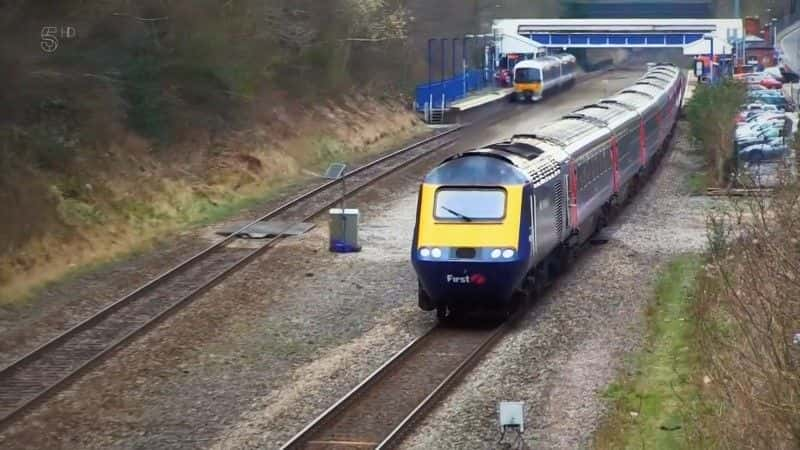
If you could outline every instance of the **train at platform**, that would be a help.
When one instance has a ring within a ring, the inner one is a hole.
[[[683,100],[687,77],[673,64],[659,63],[650,66],[645,75],[632,85],[610,97],[577,110],[524,135],[516,135],[506,141],[459,153],[445,160],[426,175],[420,187],[411,258],[418,280],[420,309],[436,312],[440,320],[448,320],[467,310],[479,310],[509,314],[521,300],[537,295],[574,259],[578,251],[614,215],[654,169],[673,132]]]
[[[513,77],[513,83],[514,93],[509,97],[511,101],[520,101],[524,100],[533,101],[541,100],[545,95],[571,86],[575,83],[577,68],[577,61],[574,55],[566,53],[549,56],[543,56],[528,60],[521,61],[514,66]]]

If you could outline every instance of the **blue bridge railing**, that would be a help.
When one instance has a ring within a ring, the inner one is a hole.
[[[469,69],[465,74],[457,76],[453,78],[423,84],[416,86],[415,103],[415,107],[417,111],[426,111],[426,107],[433,108],[447,108],[451,103],[464,97],[471,92],[493,85],[494,81],[490,76],[490,72],[479,69]]]

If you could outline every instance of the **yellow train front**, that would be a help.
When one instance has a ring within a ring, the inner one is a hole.
[[[468,309],[482,309],[505,310],[511,303],[514,292],[520,289],[530,267],[532,250],[529,236],[533,221],[529,202],[523,200],[531,197],[526,175],[516,167],[497,155],[472,151],[452,157],[430,172],[423,181],[420,192],[411,259],[419,280],[419,305],[424,310],[436,310],[440,318],[451,316],[453,312]]]

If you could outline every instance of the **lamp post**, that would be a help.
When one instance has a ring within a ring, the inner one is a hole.
[[[451,56],[451,67],[452,77],[455,78],[456,76],[456,52],[457,42],[461,39],[457,38],[452,38],[451,41],[452,41]]]
[[[464,35],[462,39],[462,68],[463,90],[463,94],[466,95],[467,91],[467,71],[469,62],[467,52],[468,47],[467,43],[474,37],[471,35]]]
[[[447,38],[440,38],[441,50],[441,82],[444,83],[446,76],[445,69],[446,65],[445,61],[446,51],[446,44]]]
[[[777,54],[778,43],[777,42],[777,24],[778,20],[777,18],[773,18],[771,19],[771,23],[773,34],[773,48],[775,53]]]
[[[436,38],[429,38],[428,41],[428,88],[430,89],[432,83],[433,71],[433,46]]]
[[[710,40],[710,84],[714,85],[714,39],[712,34],[704,34],[703,37],[704,40]]]

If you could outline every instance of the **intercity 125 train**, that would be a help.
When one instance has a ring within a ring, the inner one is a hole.
[[[677,66],[661,63],[652,66],[636,83],[611,97],[577,110],[526,135],[517,135],[506,141],[454,155],[428,173],[421,184],[411,258],[419,281],[419,306],[424,310],[436,310],[440,319],[446,319],[461,310],[478,307],[508,311],[522,296],[537,292],[550,281],[632,193],[654,166],[672,134],[683,99],[686,78]]]
[[[575,83],[577,65],[576,59],[573,55],[565,53],[551,56],[545,56],[519,62],[514,68],[513,82],[514,92],[510,97],[511,101],[520,100],[539,100],[546,94],[570,86]]]

